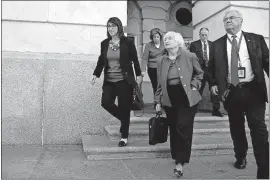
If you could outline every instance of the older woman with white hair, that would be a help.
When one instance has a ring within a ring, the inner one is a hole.
[[[168,31],[164,37],[164,43],[167,54],[163,56],[162,60],[157,63],[157,74],[158,84],[155,96],[156,111],[160,112],[162,107],[166,114],[168,121],[170,132],[170,145],[172,157],[175,161],[176,166],[173,172],[180,178],[183,174],[183,166],[185,163],[189,163],[191,151],[194,118],[197,111],[198,103],[202,98],[198,90],[200,88],[203,77],[203,71],[200,66],[197,56],[185,49],[183,37],[179,33]]]

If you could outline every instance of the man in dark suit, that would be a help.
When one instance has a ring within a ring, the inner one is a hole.
[[[200,94],[202,95],[207,81],[210,89],[212,84],[211,77],[209,73],[208,66],[210,60],[211,62],[213,55],[213,53],[212,42],[208,40],[208,36],[209,32],[208,28],[204,27],[202,28],[201,28],[199,32],[200,40],[195,41],[191,43],[190,48],[190,52],[192,52],[196,54],[199,60],[199,62],[204,72],[204,76],[202,82],[201,88],[199,90]],[[213,108],[212,115],[221,117],[223,116],[220,111],[220,103],[217,95],[215,95],[211,93],[211,100],[213,104]]]
[[[245,32],[241,30],[243,19],[241,13],[236,10],[231,10],[226,12],[223,20],[225,29],[227,34],[215,41],[214,46],[213,60],[209,68],[212,73],[213,85],[211,89],[212,92],[219,95],[224,103],[224,107],[228,112],[231,136],[233,141],[234,149],[236,160],[234,166],[239,169],[245,168],[247,163],[246,157],[248,148],[248,144],[246,136],[245,125],[245,115],[249,126],[257,168],[257,178],[269,179],[269,152],[268,131],[265,122],[265,116],[266,102],[268,102],[267,91],[264,74],[264,70],[269,77],[269,50],[263,36],[257,34]]]

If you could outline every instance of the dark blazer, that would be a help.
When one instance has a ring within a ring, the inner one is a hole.
[[[269,77],[269,50],[267,46],[263,36],[257,34],[244,32],[242,31],[244,37],[247,45],[248,52],[250,59],[253,72],[256,80],[258,84],[258,90],[261,90],[264,100],[268,103],[267,95],[267,91],[264,74],[263,69]],[[212,76],[213,84],[218,86],[219,96],[224,92],[227,82],[228,76],[228,67],[227,46],[227,34],[213,42],[213,61],[211,61],[209,68],[211,72]]]
[[[136,76],[140,76],[141,75],[141,71],[138,59],[137,54],[136,48],[132,40],[127,38],[128,37],[122,37],[120,40],[120,68],[122,69],[122,73],[124,77],[124,78],[129,84],[134,85],[136,81],[135,80],[132,64],[132,62],[134,63],[134,67]],[[109,45],[109,40],[110,42],[111,38],[107,38],[101,42],[101,53],[98,59],[98,61],[95,70],[94,69],[93,75],[100,77],[101,74],[104,67],[104,76],[106,76],[108,68],[108,64],[107,53]],[[104,80],[105,82],[105,77]]]
[[[203,70],[206,70],[206,67],[204,67],[203,56],[202,44],[201,40],[199,40],[192,42],[190,45],[190,52],[192,52],[196,54],[199,60],[200,65],[201,65]],[[208,39],[209,51],[209,62],[212,61],[213,57],[213,46],[212,41],[209,41]]]
[[[199,64],[197,56],[193,53],[190,52],[186,50],[179,50],[178,53],[175,63],[179,71],[178,71],[180,79],[185,91],[188,98],[190,107],[197,104],[202,98],[198,90],[201,87],[201,80],[203,79],[203,75],[204,73]],[[168,72],[171,62],[171,60],[169,60],[167,55],[164,55],[162,59],[160,59],[162,60],[157,62],[157,75],[158,83],[157,90],[155,94],[155,103],[159,103],[165,106],[167,106],[171,107],[171,103],[168,95],[167,88],[167,80]],[[192,90],[192,87],[195,87],[197,90]]]

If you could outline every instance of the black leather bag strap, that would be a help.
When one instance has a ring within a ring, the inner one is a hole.
[[[136,112],[133,112],[134,116],[139,117],[141,117],[144,113],[144,106],[143,108],[144,103],[142,98],[143,96],[141,90],[141,84],[139,85],[136,81],[136,76],[134,67],[134,63],[132,61],[132,65],[134,77],[134,83],[132,84],[133,86],[133,96],[135,95],[141,103],[139,104],[142,104],[141,110],[142,108],[142,114],[140,116],[136,116],[135,113]]]

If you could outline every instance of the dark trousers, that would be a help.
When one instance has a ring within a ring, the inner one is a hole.
[[[206,82],[207,82],[209,86],[209,91],[210,89],[210,79],[211,81],[209,72],[205,67],[204,72],[204,76],[202,81],[201,82],[201,89],[200,87],[199,91],[202,96],[203,92],[204,88],[205,88]],[[214,93],[210,93],[210,98],[213,105],[213,111],[219,111],[220,107],[220,104],[218,96],[213,94]]]
[[[193,127],[195,114],[197,110],[197,105],[189,107],[189,103],[186,95],[182,86],[183,85],[168,85],[168,93],[169,97],[172,107],[165,106],[164,109],[169,122],[170,138],[170,146],[172,158],[174,159],[176,164],[179,163],[183,164],[185,163],[189,163],[191,152],[192,141],[193,133]]]
[[[236,159],[241,159],[247,156],[248,144],[246,136],[245,126],[245,122],[244,113],[245,113],[251,137],[253,148],[257,166],[257,178],[269,178],[269,149],[268,134],[267,127],[265,123],[265,112],[266,106],[261,91],[257,88],[259,87],[255,80],[251,82],[246,84],[242,87],[236,87],[232,92],[231,97],[228,101],[224,103],[224,107],[228,112],[230,127],[231,136],[233,141],[234,146],[234,150]]]
[[[121,124],[120,129],[121,137],[124,138],[128,138],[129,133],[130,115],[131,110],[132,98],[133,89],[131,85],[126,82],[128,81],[123,80],[122,81],[114,82],[109,82],[105,81],[103,86],[103,90],[101,103],[102,107],[115,117],[120,120]],[[118,107],[115,103],[116,95],[118,98]]]
[[[148,75],[149,77],[152,85],[153,91],[153,93],[154,95],[157,89],[157,68],[149,68],[148,66],[148,71],[147,69]]]

